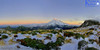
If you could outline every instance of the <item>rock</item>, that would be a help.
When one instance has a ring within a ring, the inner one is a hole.
[[[20,48],[20,46],[15,46],[18,48]]]
[[[51,41],[51,37],[47,36],[46,37],[45,39],[50,39]]]
[[[18,37],[18,35],[14,35],[14,37]]]
[[[89,43],[83,40],[79,42],[78,45],[78,49],[80,49]]]
[[[89,30],[96,30],[93,28],[89,28]]]
[[[1,38],[0,38],[1,41],[3,39]]]

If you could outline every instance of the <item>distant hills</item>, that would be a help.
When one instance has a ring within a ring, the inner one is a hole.
[[[62,20],[54,19],[52,20],[51,21],[47,23],[36,24],[32,23],[34,24],[24,24],[12,25],[0,25],[0,28],[4,28],[8,26],[13,27],[11,28],[15,28],[21,26],[28,27],[36,29],[56,29],[54,28],[66,29],[75,28],[79,26],[71,25],[70,25],[61,21]]]

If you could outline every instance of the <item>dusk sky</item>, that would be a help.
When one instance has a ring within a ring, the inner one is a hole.
[[[95,19],[99,20],[100,18],[100,6],[93,7],[89,7],[85,6],[85,0],[0,0],[0,25],[5,24],[24,24],[39,23],[46,23],[50,21],[55,18],[61,20],[66,23],[71,24],[80,25],[84,20],[89,19]]]

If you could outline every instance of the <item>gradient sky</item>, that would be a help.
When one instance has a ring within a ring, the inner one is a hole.
[[[38,23],[46,23],[53,19],[54,18],[61,20],[66,23],[71,24],[80,25],[84,20],[89,19],[98,19],[99,21],[100,17],[100,6],[94,7],[89,7],[85,6],[85,0],[0,0],[0,25],[5,24],[23,24]]]

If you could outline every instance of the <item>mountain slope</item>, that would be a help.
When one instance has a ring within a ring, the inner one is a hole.
[[[94,25],[100,25],[100,22],[96,20],[85,20],[84,23],[79,27],[84,27]]]

